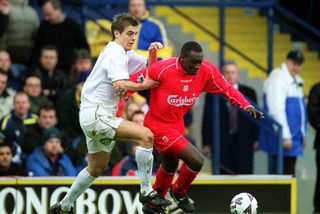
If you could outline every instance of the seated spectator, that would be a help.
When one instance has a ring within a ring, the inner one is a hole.
[[[59,120],[58,126],[67,140],[67,145],[76,138],[80,137],[82,134],[82,130],[79,123],[79,115],[78,117],[79,109],[81,92],[84,84],[90,73],[91,72],[82,72],[79,76],[76,85],[72,90],[68,90],[67,92],[59,94],[56,101],[55,106],[57,111],[57,115]]]
[[[26,75],[28,71],[27,67],[21,64],[14,64],[11,62],[11,58],[8,52],[4,50],[0,50],[0,69],[4,70],[8,75],[8,81],[7,86],[8,84],[8,88],[11,88],[16,91],[21,91],[23,86]]]
[[[23,137],[25,134],[27,127],[36,123],[37,115],[33,114],[30,110],[31,104],[28,95],[24,92],[17,92],[14,98],[14,109],[8,114],[0,121],[1,132],[5,135],[6,142],[13,146],[13,154],[14,156],[13,161],[16,163],[20,163],[24,157],[22,151],[21,146],[23,143]]]
[[[22,150],[28,155],[29,155],[33,152],[35,148],[42,145],[43,137],[43,133],[45,129],[47,129],[54,128],[57,124],[58,121],[56,116],[56,112],[54,108],[50,106],[42,106],[39,111],[37,121],[37,123],[29,126],[27,127],[26,132],[24,136],[24,142],[22,145]]]
[[[46,97],[47,96],[42,95],[41,79],[39,75],[35,74],[31,74],[26,78],[25,83],[23,90],[26,92],[30,99],[31,103],[31,111],[36,114],[37,113],[39,112],[40,107],[44,105],[49,106],[53,106],[53,102]]]
[[[43,141],[43,146],[36,148],[34,152],[28,157],[26,164],[26,169],[28,173],[34,176],[76,176],[77,172],[70,159],[64,152],[62,145],[62,138],[61,134],[59,130],[54,128],[44,130]]]
[[[21,176],[25,176],[27,175],[23,168],[19,166],[19,165],[12,162],[13,156],[12,148],[11,148],[10,144],[9,144],[2,142],[0,144],[0,176],[15,176],[13,175]]]
[[[140,111],[141,109],[139,105],[135,102],[131,100],[130,100],[125,104],[122,116],[124,119],[128,119],[131,118],[132,114],[137,111]]]
[[[63,91],[67,89],[68,85],[68,82],[65,74],[60,70],[56,69],[56,68],[58,61],[58,51],[56,47],[51,45],[47,45],[42,48],[40,52],[39,67],[38,67],[34,70],[34,74],[35,73],[41,77],[42,89],[42,93],[47,97],[54,102],[55,102],[56,95],[59,91]]]
[[[8,77],[7,73],[0,69],[0,101],[1,105],[0,110],[0,119],[1,119],[13,109],[13,100],[15,92],[11,89],[8,89],[7,87],[7,83]]]
[[[7,27],[0,42],[3,49],[6,49],[9,53],[13,62],[22,64],[27,65],[30,63],[30,59],[35,39],[39,24],[39,19],[37,13],[34,8],[28,5],[28,0],[9,0],[9,4],[8,23]]]
[[[74,61],[70,75],[69,80],[71,88],[73,88],[76,84],[78,78],[81,72],[91,72],[92,68],[92,62],[91,58],[90,53],[87,49],[78,49],[75,54]]]

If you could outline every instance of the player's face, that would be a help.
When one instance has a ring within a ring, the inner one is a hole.
[[[120,33],[121,32],[115,31],[114,36],[115,34],[115,41],[119,44],[127,51],[131,50],[134,43],[137,37],[138,31],[138,26],[127,26],[124,31],[120,34]]]
[[[180,63],[186,73],[190,75],[195,75],[200,67],[203,59],[203,52],[197,52],[191,51],[189,55],[187,56],[180,55]]]
[[[236,65],[232,64],[228,64],[230,65],[225,65],[223,69],[223,74],[227,81],[232,85],[236,84],[239,80],[240,76],[239,71]]]

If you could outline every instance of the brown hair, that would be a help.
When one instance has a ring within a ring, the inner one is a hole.
[[[131,15],[127,13],[122,13],[124,14],[119,14],[113,17],[112,26],[111,24],[112,40],[116,39],[114,34],[116,30],[117,31],[121,34],[125,29],[126,27],[131,26],[138,26],[139,24],[138,20]]]

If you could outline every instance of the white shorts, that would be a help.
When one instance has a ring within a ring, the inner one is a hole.
[[[115,144],[114,137],[116,133],[116,130],[124,119],[116,117],[101,108],[102,107],[96,106],[98,107],[86,108],[82,108],[79,113],[80,125],[86,137],[86,141],[88,150],[88,153],[93,154],[99,152],[111,152]]]

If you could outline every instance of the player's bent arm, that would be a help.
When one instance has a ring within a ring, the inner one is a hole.
[[[113,82],[113,86],[116,90],[117,91],[139,91],[148,89],[153,88],[158,86],[160,84],[156,81],[152,80],[148,78],[146,78],[142,83],[138,83],[132,82],[128,80],[120,80]]]

